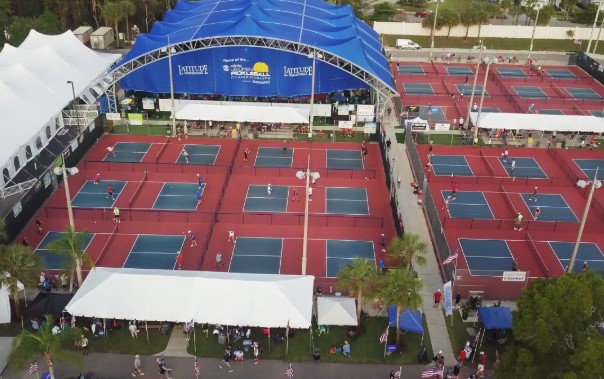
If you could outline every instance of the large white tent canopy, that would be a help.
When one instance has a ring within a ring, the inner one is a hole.
[[[192,320],[199,323],[246,326],[308,328],[311,324],[313,299],[313,276],[245,274],[210,272],[104,268],[97,267],[91,271],[81,287],[65,309],[74,316],[155,321],[186,322]]]
[[[332,325],[357,326],[358,324],[356,312],[356,304],[355,299],[344,297],[326,297],[322,296],[317,298],[317,321],[319,325]]]
[[[268,106],[248,105],[241,103],[225,103],[218,105],[201,103],[189,104],[178,104],[176,107],[176,118],[183,120],[211,120],[237,122],[280,123],[291,123],[304,124],[309,122],[309,109],[296,107],[278,106]]]
[[[95,52],[83,45],[70,31],[54,36],[45,35],[32,30],[26,39],[18,48],[5,44],[0,54],[0,102],[3,110],[0,114],[0,138],[2,145],[0,152],[0,165],[9,169],[9,176],[13,177],[18,171],[14,163],[15,156],[19,158],[19,168],[23,167],[25,163],[43,149],[62,126],[61,112],[73,99],[72,88],[68,81],[73,82],[76,95],[84,97],[89,101],[96,98],[87,90],[93,81],[108,71],[121,55]],[[30,151],[25,153],[27,146]]]
[[[489,129],[524,130],[554,131],[561,132],[604,133],[604,118],[592,116],[570,115],[530,114],[508,113],[497,113],[483,112],[480,116],[480,121],[478,124],[480,128]],[[473,125],[477,125],[478,116],[478,112],[471,112],[470,118]]]

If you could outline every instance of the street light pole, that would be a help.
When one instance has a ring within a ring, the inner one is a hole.
[[[75,110],[77,123],[78,129],[79,131],[80,125],[79,112],[77,108],[75,90],[73,81],[67,81],[67,84],[70,84],[72,89],[72,95],[73,95],[72,99],[73,109]]]
[[[65,159],[64,155],[61,155],[61,169],[64,181],[66,198],[69,222],[71,233],[75,233],[75,222],[72,205],[68,180],[68,171],[65,165]]]
[[[476,87],[477,83],[480,66],[480,65],[482,58],[483,43],[481,39],[479,42],[479,55],[478,60],[476,66],[474,79],[468,109],[466,120],[467,121],[469,127],[471,108],[472,110],[472,105],[474,100]],[[459,126],[463,128],[463,124]]]
[[[594,45],[593,53],[595,54],[597,50],[598,43],[600,39],[601,34],[604,27],[604,18],[600,24],[600,28]]]
[[[176,132],[175,107],[174,90],[173,76],[172,57],[172,48],[170,44],[170,37],[168,34],[168,48],[167,46],[168,52],[169,74],[170,91],[171,97],[172,120],[172,135],[175,136],[177,135]]]
[[[573,250],[570,262],[568,268],[567,273],[572,273],[580,245],[586,221],[592,201],[595,189],[601,186],[600,182],[598,182],[597,177],[599,168],[597,168],[592,182],[589,194],[583,214],[580,226],[575,244]]]
[[[488,76],[488,74],[491,62],[491,58],[489,56],[488,60],[482,89],[481,94],[480,102],[477,115],[476,124],[474,127],[474,140],[476,140],[478,136],[478,133],[480,121],[483,105],[485,95]]]
[[[531,58],[531,54],[533,49],[533,43],[536,29],[539,16],[540,8],[537,8],[536,19],[535,17],[534,26],[532,32],[530,45],[528,54],[527,61]]]
[[[436,27],[437,23],[437,19],[439,6],[441,0],[437,0],[437,3],[434,16],[431,41],[429,60],[430,61],[432,61],[434,44]]]
[[[588,45],[586,50],[589,54],[590,50],[592,41],[593,33],[596,27],[597,21],[599,17],[599,15],[601,11],[602,0],[601,0],[596,3],[598,3],[598,7],[594,21],[592,27],[590,31]]]

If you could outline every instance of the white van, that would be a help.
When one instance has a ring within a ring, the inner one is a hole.
[[[396,42],[396,48],[400,50],[404,50],[402,49],[409,50],[409,49],[416,50],[421,49],[421,46],[409,39],[397,39]]]

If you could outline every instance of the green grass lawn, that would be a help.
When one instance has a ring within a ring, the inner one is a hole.
[[[364,321],[368,332],[351,340],[346,337],[347,327],[331,327],[329,333],[318,336],[314,326],[312,345],[309,330],[295,330],[295,337],[290,339],[288,352],[286,356],[286,343],[276,345],[272,342],[269,350],[268,337],[261,335],[261,328],[252,328],[252,339],[260,343],[263,350],[261,358],[266,359],[297,361],[312,361],[311,346],[321,349],[321,361],[332,362],[370,363],[409,364],[417,363],[417,353],[419,352],[422,336],[410,332],[400,337],[405,350],[401,353],[395,353],[384,358],[384,344],[379,344],[379,337],[384,330],[388,320],[383,317],[373,317]],[[193,339],[190,340],[189,353],[199,356],[220,358],[224,349],[224,345],[219,345],[212,333],[207,340],[198,327],[197,330],[197,350],[194,349]],[[349,339],[351,346],[351,357],[347,358],[340,355],[329,355],[329,348],[338,343],[343,343],[344,339]],[[422,345],[427,346],[428,356],[432,356],[432,350],[426,324],[424,318],[424,327],[425,333]],[[394,344],[395,330],[391,327],[389,343]],[[252,351],[244,353],[245,359],[252,359]],[[232,345],[233,347],[242,346],[242,339]],[[272,330],[273,335],[276,330]]]
[[[461,134],[437,134],[431,133],[429,134],[417,134],[416,142],[419,144],[428,144],[432,140],[435,145],[463,145],[463,138]],[[479,145],[484,145],[484,142],[479,137]]]
[[[519,39],[505,38],[484,38],[484,44],[488,49],[503,50],[528,50],[530,45],[530,38]],[[533,51],[576,51],[579,46],[575,45],[572,40],[534,39]],[[450,49],[470,49],[474,46],[478,45],[478,40],[475,38],[451,37],[447,40],[445,36],[437,35],[435,38],[435,49],[449,48]],[[419,44],[424,49],[428,49],[431,44],[430,36],[416,36],[404,35],[400,36],[394,35],[384,35],[384,44],[390,47],[394,47],[396,43],[396,39],[403,38],[410,39]],[[604,53],[604,44],[598,44],[598,54]],[[446,29],[436,32],[439,34],[446,33]],[[476,51],[473,55],[478,55],[478,51]]]

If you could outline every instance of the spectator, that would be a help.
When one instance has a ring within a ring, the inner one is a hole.
[[[432,307],[436,308],[440,307],[440,302],[442,298],[442,294],[440,289],[436,289],[438,290],[434,293],[434,306]]]

